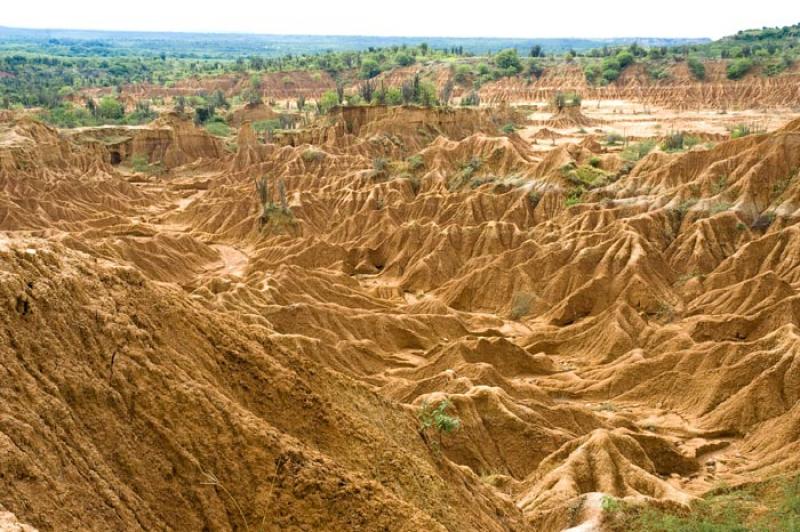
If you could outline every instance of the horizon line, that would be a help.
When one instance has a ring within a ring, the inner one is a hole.
[[[161,33],[187,35],[193,34],[227,36],[257,36],[268,37],[272,36],[289,37],[330,37],[343,38],[350,37],[354,38],[421,39],[475,39],[498,40],[568,40],[598,41],[626,39],[695,40],[706,40],[713,41],[718,39],[706,36],[701,37],[651,36],[640,35],[634,36],[623,35],[612,37],[592,37],[560,36],[556,37],[482,36],[426,35],[422,36],[408,35],[347,34],[323,33],[262,33],[242,31],[196,30],[156,30],[118,29],[75,28],[25,27],[0,25],[0,29],[33,31],[92,32],[123,33],[147,33],[154,34]]]

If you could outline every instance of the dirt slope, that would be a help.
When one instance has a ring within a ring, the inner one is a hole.
[[[543,154],[514,134],[500,135],[508,110],[343,109],[332,120],[265,145],[244,124],[232,156],[186,123],[157,123],[136,134],[169,147],[169,172],[149,177],[109,163],[113,147],[89,131],[72,137],[27,120],[0,125],[0,288],[5,306],[0,331],[0,523],[49,530],[213,529],[324,530],[554,530],[600,522],[603,495],[681,507],[719,482],[740,483],[798,468],[798,260],[800,122],[772,132],[673,154],[654,151],[623,172],[616,154],[603,154],[599,164],[610,176],[572,203],[575,183],[562,169],[589,164],[594,144],[558,146]],[[448,398],[461,429],[434,439],[420,432],[416,414],[424,403]],[[266,224],[260,223],[255,181],[266,175],[274,204]]]

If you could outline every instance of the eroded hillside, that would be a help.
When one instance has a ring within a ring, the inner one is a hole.
[[[0,338],[0,522],[53,530],[209,529],[306,530],[559,530],[577,525],[602,526],[604,496],[680,509],[721,483],[735,485],[798,470],[799,376],[798,342],[800,122],[793,121],[776,130],[672,153],[656,149],[634,162],[590,136],[542,150],[516,133],[499,134],[512,109],[437,109],[371,107],[339,110],[319,122],[264,143],[245,121],[233,149],[172,115],[148,126],[63,133],[25,118],[0,125],[0,285],[5,301]],[[445,434],[420,428],[419,412],[444,400],[461,426]],[[143,157],[149,169],[135,173],[125,163]],[[257,186],[266,187],[264,209]]]

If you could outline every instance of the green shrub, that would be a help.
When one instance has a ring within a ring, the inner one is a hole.
[[[531,306],[535,299],[534,295],[527,292],[518,292],[513,295],[510,316],[512,320],[518,320],[531,312]]]
[[[730,63],[727,68],[727,78],[733,80],[738,80],[744,77],[752,68],[754,64],[752,60],[748,58],[739,58]]]
[[[424,161],[421,155],[414,155],[407,158],[407,162],[409,170],[414,171],[418,170],[424,166]]]
[[[672,132],[667,135],[662,142],[661,149],[666,152],[673,152],[691,148],[699,143],[701,141],[696,137],[692,136],[682,131],[675,131],[677,132]]]
[[[122,119],[124,115],[124,107],[119,101],[111,97],[105,97],[100,100],[100,102],[97,108],[98,117],[107,119],[116,120]]]
[[[418,411],[417,415],[419,423],[418,431],[425,441],[430,444],[434,443],[429,440],[430,432],[434,431],[438,438],[438,443],[435,447],[435,450],[439,450],[441,446],[443,434],[449,434],[458,430],[461,426],[461,420],[456,416],[448,415],[447,410],[453,407],[450,399],[443,399],[435,406],[426,400],[423,401]]]
[[[130,162],[132,169],[137,172],[143,173],[147,172],[149,165],[147,158],[142,155],[131,156]]]
[[[565,205],[569,207],[582,203],[582,199],[585,189],[581,187],[576,187],[571,189],[565,201]]]
[[[607,145],[612,146],[620,144],[624,142],[625,138],[621,135],[615,132],[610,132],[605,136],[605,141]]]
[[[731,139],[735,139],[740,138],[754,134],[762,134],[766,131],[753,125],[741,123],[743,124],[738,124],[731,128],[730,129],[730,135]]]
[[[321,151],[314,149],[307,149],[300,155],[305,162],[310,163],[318,162],[322,161],[325,157],[325,153]]]
[[[516,49],[507,49],[497,53],[494,58],[494,63],[508,75],[512,75],[521,72],[522,68],[522,65]]]
[[[231,133],[231,129],[225,122],[217,120],[213,120],[206,123],[205,128],[210,134],[221,137],[228,137]]]
[[[317,107],[319,114],[326,114],[334,107],[339,106],[339,97],[336,91],[329,90],[325,92],[317,102]]]
[[[628,51],[621,51],[616,55],[616,59],[621,69],[624,69],[634,63],[635,59],[633,55]]]
[[[257,132],[265,132],[263,131],[272,132],[281,128],[281,124],[280,120],[276,119],[265,120],[257,121],[252,124],[253,129]]]
[[[694,57],[689,57],[687,64],[689,70],[695,79],[700,80],[704,80],[706,75],[706,70],[704,64],[698,59]]]
[[[654,149],[656,142],[652,140],[648,140],[638,143],[634,143],[627,146],[621,153],[622,158],[627,161],[639,161]]]

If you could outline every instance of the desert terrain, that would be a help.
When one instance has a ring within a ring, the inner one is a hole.
[[[132,83],[118,93],[129,109],[141,98],[163,98],[156,120],[142,125],[111,125],[58,129],[22,109],[0,114],[0,288],[4,305],[0,343],[0,530],[459,530],[632,530],[620,514],[650,507],[684,516],[710,495],[792,478],[800,468],[800,75],[796,68],[777,78],[724,81],[721,68],[710,63],[707,81],[646,82],[628,70],[614,86],[592,88],[566,67],[531,84],[512,78],[485,85],[475,106],[337,105],[324,115],[302,111],[298,96],[314,101],[336,84],[325,76],[293,75],[291,84],[261,81],[262,102],[231,107],[229,134],[215,136],[172,107],[176,97],[197,90],[241,91],[248,82],[233,77],[160,87]],[[778,530],[785,515],[758,498],[747,518]],[[284,111],[294,125],[267,135],[252,125]],[[398,86],[413,70],[400,68],[377,77]],[[446,71],[430,67],[437,89],[447,84]],[[109,89],[91,88],[74,98],[100,98]],[[556,95],[581,94],[560,105]]]

